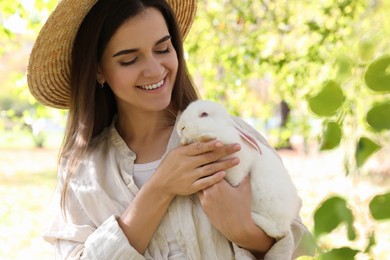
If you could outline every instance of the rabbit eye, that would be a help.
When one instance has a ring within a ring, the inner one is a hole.
[[[206,112],[202,112],[200,115],[200,117],[207,117],[209,114]]]

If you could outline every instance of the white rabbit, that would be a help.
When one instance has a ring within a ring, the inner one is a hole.
[[[226,180],[233,186],[237,186],[245,176],[250,173],[251,193],[252,191],[251,211],[254,222],[259,226],[270,236],[276,238],[280,238],[287,234],[290,229],[290,225],[294,218],[298,213],[300,206],[300,201],[296,189],[285,168],[281,159],[275,150],[262,140],[257,140],[235,122],[232,117],[222,105],[214,102],[203,100],[198,100],[190,104],[182,113],[176,126],[176,130],[181,139],[181,144],[187,144],[196,141],[205,141],[213,139],[219,140],[226,144],[231,143],[239,143],[242,149],[229,157],[238,157],[240,161],[239,165],[227,170]]]

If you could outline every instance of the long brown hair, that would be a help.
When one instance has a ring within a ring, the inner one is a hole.
[[[149,7],[153,7],[159,10],[165,19],[178,60],[178,71],[172,94],[169,114],[176,115],[178,111],[184,110],[187,105],[198,98],[197,91],[193,85],[187,70],[184,58],[181,34],[173,12],[169,5],[163,0],[99,0],[92,8],[79,28],[73,47],[71,73],[71,100],[64,140],[60,154],[60,160],[67,159],[66,174],[61,195],[61,207],[64,211],[66,194],[71,177],[76,177],[77,169],[81,160],[85,157],[89,145],[92,139],[111,123],[117,111],[117,106],[114,95],[109,86],[101,88],[96,79],[98,66],[107,44],[118,28],[128,19],[136,16]]]

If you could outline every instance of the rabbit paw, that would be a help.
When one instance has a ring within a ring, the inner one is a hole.
[[[252,214],[252,218],[257,225],[261,227],[264,231],[266,233],[270,236],[276,238],[280,238],[287,234],[289,225],[283,225],[282,223],[278,223],[277,220],[267,218],[260,214],[256,213],[252,211],[251,216]]]
[[[210,141],[216,139],[216,136],[212,134],[206,133],[202,133],[204,134],[199,135],[197,139],[197,140],[201,142],[205,142]]]
[[[180,140],[181,145],[187,145],[191,143],[192,143],[191,140],[185,137],[182,137]]]

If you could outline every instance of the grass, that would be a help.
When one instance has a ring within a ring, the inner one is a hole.
[[[0,131],[0,149],[13,149],[22,147],[27,148],[34,148],[35,146],[34,140],[32,134],[25,131]],[[53,148],[57,147],[61,144],[62,140],[63,133],[59,132],[46,132],[45,135],[45,139],[44,146]]]

